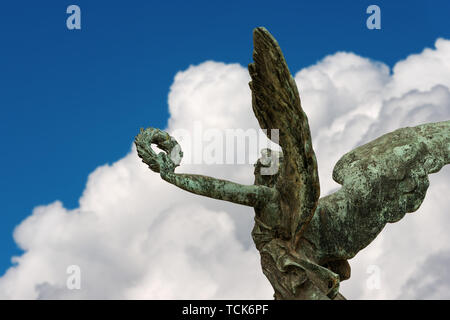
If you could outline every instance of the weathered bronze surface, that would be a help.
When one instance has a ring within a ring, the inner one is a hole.
[[[151,170],[160,173],[162,179],[192,193],[253,207],[255,211],[255,225],[251,235],[261,255],[261,263],[263,271],[273,287],[275,299],[345,299],[339,292],[339,282],[350,278],[350,267],[347,261],[373,241],[386,224],[398,221],[407,213],[418,209],[424,198],[429,185],[428,174],[437,172],[445,165],[450,163],[450,121],[446,121],[399,129],[351,151],[343,156],[337,163],[333,172],[333,179],[343,186],[335,193],[319,199],[320,190],[316,159],[312,145],[307,116],[303,112],[297,87],[290,73],[278,43],[265,28],[255,28],[254,33],[254,44],[253,61],[248,68],[250,73],[253,111],[262,129],[278,129],[282,155],[270,150],[255,164],[255,185],[244,185],[200,175],[174,173],[182,156],[181,149],[175,139],[162,130],[151,128],[142,131],[135,139],[138,154]],[[278,161],[279,167],[275,175],[260,174],[262,169],[271,165],[267,160]],[[165,151],[157,154],[151,149],[153,143]]]

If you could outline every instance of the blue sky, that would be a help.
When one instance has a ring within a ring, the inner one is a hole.
[[[277,39],[293,72],[318,61],[326,55],[339,51],[351,51],[392,66],[395,62],[434,44],[438,37],[450,38],[449,1],[221,1],[124,1],[70,1],[16,1],[2,4],[0,20],[0,142],[2,148],[0,190],[0,275],[11,265],[10,257],[20,253],[12,238],[14,227],[30,214],[35,206],[61,200],[67,208],[76,207],[89,174],[98,166],[121,158],[129,151],[133,137],[140,127],[151,126],[164,128],[168,119],[167,94],[176,72],[207,60],[248,64],[251,60],[253,27],[266,26]],[[82,11],[82,30],[66,29],[66,7],[76,3]],[[381,7],[382,30],[367,30],[365,22],[368,16],[364,11],[372,3]]]

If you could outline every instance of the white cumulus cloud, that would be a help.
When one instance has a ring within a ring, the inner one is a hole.
[[[251,240],[253,210],[249,208],[192,195],[164,182],[138,159],[134,147],[127,156],[113,164],[99,167],[90,175],[77,209],[68,211],[60,202],[38,207],[15,229],[14,238],[25,254],[13,258],[14,264],[0,279],[0,299],[87,299],[94,298],[117,299],[221,299],[271,299],[273,292],[260,267],[258,254]],[[427,49],[398,62],[391,71],[386,65],[351,53],[341,52],[328,56],[316,64],[299,71],[295,76],[299,88],[303,107],[309,118],[316,155],[318,160],[322,194],[330,193],[339,186],[330,179],[333,166],[342,155],[355,147],[397,128],[450,119],[450,40],[438,39],[433,49]],[[351,260],[352,278],[342,283],[342,292],[349,298],[450,298],[450,285],[446,271],[450,249],[449,193],[450,167],[429,177],[431,184],[422,207],[398,223],[387,226],[375,241]],[[180,130],[192,132],[199,123],[203,129],[213,128],[217,130],[259,128],[252,113],[248,71],[240,65],[208,61],[180,72],[175,77],[169,96],[169,132]],[[251,165],[181,165],[177,172],[196,172],[249,184],[253,182],[253,169]],[[81,290],[67,290],[67,266],[76,265],[81,268]],[[367,272],[373,264],[379,272],[379,286],[370,288],[366,282],[375,275]],[[186,156],[198,151],[183,148]]]

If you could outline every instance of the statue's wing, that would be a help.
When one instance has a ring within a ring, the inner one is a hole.
[[[261,128],[268,131],[268,137],[282,147],[283,153],[283,162],[278,185],[276,186],[281,195],[283,208],[282,212],[291,212],[282,218],[282,223],[288,227],[291,237],[297,232],[297,238],[303,232],[314,213],[320,193],[316,159],[313,150],[307,116],[303,112],[296,83],[291,75],[278,43],[265,28],[256,28],[253,35],[254,39],[253,63],[249,64],[249,71],[251,78],[250,87],[252,91],[252,103],[254,113],[259,122]],[[278,129],[279,136],[270,131],[273,129]]]
[[[315,215],[306,236],[316,245],[322,261],[342,259],[349,259],[373,240],[387,223],[398,222],[406,213],[416,211],[424,199],[429,185],[428,174],[437,172],[445,165],[450,163],[450,121],[446,121],[399,129],[382,136],[345,154],[336,164],[333,173],[333,179],[342,185],[341,189],[327,197],[321,198]]]

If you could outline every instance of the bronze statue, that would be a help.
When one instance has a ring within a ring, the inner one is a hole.
[[[179,165],[182,155],[180,146],[169,134],[158,129],[150,128],[141,131],[135,139],[138,154],[151,170],[159,172],[162,179],[192,193],[254,207],[255,213],[255,225],[251,235],[260,254],[262,269],[274,289],[274,299],[345,299],[339,292],[339,282],[350,278],[350,267],[347,261],[373,241],[387,223],[398,222],[406,213],[416,211],[424,199],[429,183],[427,175],[438,171],[445,165],[450,163],[450,121],[425,124],[415,127],[402,128],[382,136],[345,154],[334,167],[333,179],[343,186],[338,191],[319,199],[320,190],[316,159],[312,145],[307,116],[303,112],[297,87],[290,73],[278,43],[265,28],[255,28],[253,62],[248,67],[251,78],[252,107],[262,129],[279,129],[279,143],[282,153],[266,149],[255,165],[255,185],[243,185],[200,175],[174,173],[175,167]],[[262,170],[275,165],[277,169],[275,174],[262,174]],[[165,151],[157,154],[151,149],[153,143]]]

